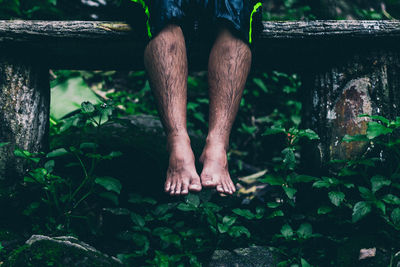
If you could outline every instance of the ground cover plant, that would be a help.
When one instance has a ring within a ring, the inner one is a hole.
[[[31,167],[17,191],[25,198],[15,196],[21,209],[10,212],[9,221],[1,226],[15,233],[15,229],[6,228],[16,217],[25,222],[22,226],[25,234],[74,235],[119,258],[129,265],[140,266],[204,266],[215,249],[230,249],[254,245],[269,246],[275,255],[278,266],[326,266],[335,265],[352,266],[361,248],[372,246],[380,248],[386,252],[384,262],[396,262],[399,249],[398,234],[400,218],[399,179],[400,140],[397,136],[400,125],[400,118],[392,120],[377,116],[369,117],[367,135],[345,136],[344,142],[369,142],[370,148],[362,158],[343,162],[333,161],[332,164],[342,166],[338,171],[315,176],[305,173],[300,164],[302,147],[319,139],[313,130],[301,129],[301,104],[297,99],[301,83],[298,76],[274,71],[270,73],[255,73],[249,79],[232,139],[232,147],[229,153],[231,170],[240,188],[238,195],[232,198],[220,198],[207,191],[176,199],[124,189],[128,181],[101,172],[101,166],[122,156],[120,151],[101,150],[102,143],[96,138],[107,125],[128,114],[136,114],[151,109],[152,97],[143,72],[131,73],[141,90],[122,92],[107,89],[109,81],[117,78],[118,72],[80,73],[88,87],[103,88],[109,101],[97,104],[83,101],[79,110],[68,114],[62,119],[52,116],[51,152],[34,154],[16,149],[15,155],[31,162]],[[200,91],[205,79],[205,73],[194,73],[189,80],[189,114],[190,128],[202,136],[208,126],[205,118],[207,111],[206,90]],[[76,72],[54,71],[53,88],[77,76]],[[260,99],[275,99],[275,104],[268,109],[257,108],[264,104]],[[3,261],[17,253],[3,250],[1,256]],[[138,98],[136,106],[129,108]],[[258,175],[251,177],[255,171]]]
[[[11,266],[25,248],[22,243],[33,234],[57,235],[74,235],[106,253],[116,256],[129,266],[206,266],[214,250],[256,245],[269,247],[276,259],[276,266],[359,266],[358,256],[361,248],[377,248],[379,256],[371,263],[377,266],[396,266],[399,259],[400,197],[400,141],[399,136],[400,118],[368,117],[368,129],[365,135],[344,137],[345,142],[366,142],[370,147],[360,159],[331,162],[333,171],[315,174],[301,168],[302,151],[317,141],[318,137],[312,130],[302,128],[301,76],[276,71],[262,72],[254,70],[248,80],[232,135],[229,156],[230,170],[240,190],[233,198],[220,198],[209,190],[179,198],[168,198],[159,191],[135,189],[136,181],[143,177],[132,170],[132,181],[122,177],[115,164],[122,158],[132,156],[137,151],[123,152],[112,146],[104,149],[105,143],[101,137],[108,126],[126,116],[141,114],[157,115],[145,72],[99,71],[67,71],[55,70],[51,72],[53,95],[50,152],[34,153],[17,149],[14,154],[30,163],[29,171],[11,195],[1,192],[0,201],[9,201],[10,206],[2,212],[0,224],[0,266]],[[206,133],[208,106],[206,80],[206,72],[192,72],[189,78],[188,126],[193,134],[203,137]],[[1,17],[52,18],[65,16],[80,3],[69,4],[70,9],[62,9],[63,1],[41,1],[35,4],[9,0],[0,2]],[[315,10],[315,5],[291,0],[266,3],[264,19],[306,19],[325,18]],[[386,7],[371,8],[362,1],[351,13],[358,18],[375,19],[395,17],[399,1],[385,1]],[[39,256],[35,258],[37,266],[57,266],[57,260]],[[152,181],[165,178],[149,176],[144,178]],[[86,95],[75,100],[71,95]],[[82,11],[82,18],[91,17]],[[7,240],[18,240],[10,245]],[[108,164],[110,171],[103,171]],[[145,145],[150,149],[153,143]],[[10,145],[4,142],[0,146]]]

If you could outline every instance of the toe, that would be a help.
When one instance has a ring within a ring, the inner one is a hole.
[[[194,191],[198,192],[201,191],[202,188],[199,176],[198,176],[196,172],[196,175],[192,176],[191,181],[190,179],[189,189],[190,191]]]
[[[225,180],[222,184],[224,192],[228,194],[231,194],[231,191],[227,183],[226,182]]]
[[[167,180],[165,184],[164,190],[166,190],[164,191],[168,193],[169,192],[171,187],[171,183],[170,180]]]
[[[172,182],[171,186],[169,191],[170,195],[174,195],[175,194],[176,182]]]
[[[176,186],[174,194],[177,195],[178,195],[182,192],[181,191],[182,184],[180,180],[177,184],[177,186]]]
[[[233,182],[230,180],[229,182],[230,188],[233,194],[236,190],[236,188]]]
[[[216,189],[218,192],[223,193],[224,191],[222,184],[218,184],[216,187]]]
[[[203,186],[206,187],[212,187],[216,186],[216,183],[212,176],[208,174],[201,174],[201,181]]]
[[[189,190],[192,191],[198,192],[201,191],[202,188],[200,183],[198,182],[196,183],[194,182],[189,185]]]
[[[182,185],[181,194],[184,195],[188,194],[188,190],[189,186],[188,183],[183,183]]]

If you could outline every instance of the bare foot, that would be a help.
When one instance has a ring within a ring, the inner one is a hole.
[[[168,138],[168,149],[170,154],[169,159],[169,165],[167,173],[167,178],[165,184],[165,191],[171,195],[183,195],[188,194],[189,190],[197,192],[201,190],[201,186],[200,179],[196,171],[195,164],[195,159],[190,145],[190,141],[188,136],[174,136]]]
[[[203,163],[203,169],[201,175],[200,174],[202,185],[205,187],[216,187],[217,191],[222,194],[233,194],[236,190],[234,185],[230,177],[228,169],[228,164],[226,152],[225,145],[221,143],[207,143],[200,158],[200,162]]]

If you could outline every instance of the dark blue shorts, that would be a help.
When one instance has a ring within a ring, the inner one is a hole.
[[[173,23],[181,26],[186,33],[198,32],[198,36],[213,36],[214,31],[221,22],[230,26],[237,35],[248,44],[252,43],[262,28],[262,5],[261,1],[253,0],[130,0],[141,5],[145,13],[147,33],[149,39],[154,37],[168,24]]]

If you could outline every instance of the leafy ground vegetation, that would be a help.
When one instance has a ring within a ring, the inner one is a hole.
[[[358,257],[361,248],[377,248],[380,259],[374,266],[393,266],[399,259],[400,197],[400,117],[393,120],[377,116],[370,117],[366,135],[346,136],[344,142],[367,142],[370,148],[361,158],[348,161],[332,161],[331,172],[317,173],[302,168],[302,151],[317,142],[318,136],[311,130],[302,128],[301,76],[276,71],[264,72],[254,70],[248,80],[232,135],[229,156],[230,171],[239,189],[237,195],[227,198],[218,197],[209,190],[179,198],[171,198],[161,193],[161,189],[139,187],[136,181],[161,179],[150,175],[145,177],[132,169],[131,180],[122,178],[115,164],[121,158],[135,155],[136,151],[124,152],[104,147],[102,135],[109,125],[128,115],[157,114],[145,72],[99,71],[73,71],[53,70],[51,74],[52,94],[50,152],[34,153],[17,149],[14,154],[30,163],[29,171],[17,187],[16,191],[0,200],[13,202],[0,216],[0,240],[26,240],[31,234],[60,235],[74,235],[109,254],[115,255],[129,266],[204,266],[215,249],[231,249],[255,245],[268,246],[276,257],[277,266],[359,266]],[[3,18],[18,17],[31,19],[40,18],[66,18],[74,10],[81,10],[79,1],[41,1],[34,4],[28,1],[0,0],[0,14]],[[206,72],[192,72],[189,78],[188,126],[195,136],[205,137],[208,109]],[[287,0],[266,2],[264,17],[268,19],[304,19],[329,18],[329,12],[318,12],[324,1],[305,5],[302,1]],[[361,1],[349,3],[338,1],[337,5],[344,10],[350,6],[351,12],[339,14],[336,18],[354,17],[379,19],[395,17],[399,7],[399,1],[385,1],[383,6]],[[23,246],[8,252],[0,242],[0,266],[19,254]],[[109,16],[106,12],[91,13],[94,4],[79,13],[82,18]],[[93,1],[99,8],[106,5],[117,6],[118,2]],[[44,261],[43,266],[58,266],[56,261]],[[148,143],[149,151],[154,144]]]

